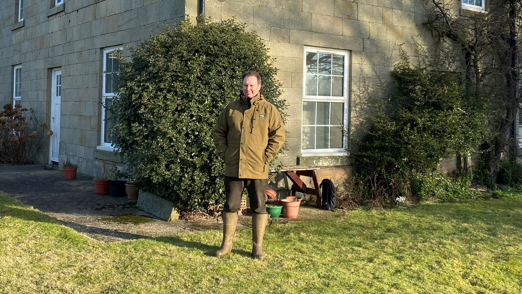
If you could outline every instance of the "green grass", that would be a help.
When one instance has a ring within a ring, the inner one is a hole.
[[[0,293],[522,293],[522,196],[516,197],[459,203],[427,204],[409,208],[384,211],[354,211],[327,221],[307,222],[274,223],[267,233],[265,240],[265,251],[268,256],[264,262],[249,258],[251,230],[240,230],[236,235],[234,252],[221,260],[212,256],[221,241],[221,231],[185,234],[180,236],[115,243],[104,243],[93,240],[66,227],[57,224],[50,218],[30,208],[15,203],[0,192]]]

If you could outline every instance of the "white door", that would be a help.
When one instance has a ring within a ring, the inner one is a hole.
[[[59,163],[59,155],[60,133],[61,104],[61,69],[55,69],[52,73],[52,80],[51,103],[51,123],[50,128],[54,134],[50,138],[50,155],[51,161]]]

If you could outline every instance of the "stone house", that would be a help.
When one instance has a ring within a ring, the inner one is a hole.
[[[432,44],[431,35],[422,25],[426,13],[421,0],[141,0],[1,0],[0,7],[0,103],[20,103],[25,107],[35,109],[41,121],[49,121],[54,134],[51,140],[39,154],[38,160],[45,163],[70,161],[79,165],[79,172],[95,176],[103,173],[120,162],[114,153],[107,135],[111,128],[103,122],[106,114],[102,103],[110,100],[115,93],[110,78],[117,66],[112,56],[113,50],[120,49],[128,56],[128,46],[137,47],[140,42],[161,30],[165,24],[178,23],[186,17],[194,18],[199,12],[217,21],[233,17],[246,24],[249,30],[256,31],[266,43],[279,71],[278,77],[283,86],[283,98],[288,101],[287,144],[289,149],[280,159],[284,165],[303,165],[320,166],[319,178],[329,177],[340,183],[349,172],[348,141],[341,131],[355,128],[357,119],[356,107],[363,84],[372,83],[377,77],[388,79],[400,43],[411,49],[413,38],[425,45]],[[483,0],[463,0],[461,6],[462,11],[484,10]]]

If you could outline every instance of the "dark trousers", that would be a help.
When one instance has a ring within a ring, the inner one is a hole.
[[[266,214],[266,208],[265,204],[266,200],[266,190],[268,183],[268,179],[242,179],[231,177],[225,177],[224,183],[225,183],[226,202],[224,206],[224,212],[238,212],[241,207],[241,201],[243,190],[247,189],[250,202],[250,206],[253,213],[262,214]]]

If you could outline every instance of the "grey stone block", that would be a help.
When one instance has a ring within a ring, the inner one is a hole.
[[[254,23],[258,25],[273,27],[283,27],[283,10],[271,7],[263,6],[257,6],[254,12]]]
[[[172,202],[168,201],[148,192],[140,191],[138,200],[137,205],[138,207],[148,213],[152,214],[157,217],[163,220],[170,221],[177,221],[179,218],[179,214],[176,209],[174,209]]]
[[[312,25],[312,18],[311,13],[304,13],[299,11],[289,10],[285,10],[283,14],[283,18],[284,26],[285,28],[303,30],[310,30]]]
[[[317,0],[303,0],[303,11],[306,12],[315,13],[317,14],[333,16],[334,12],[334,0],[322,0],[320,4],[319,5]]]

